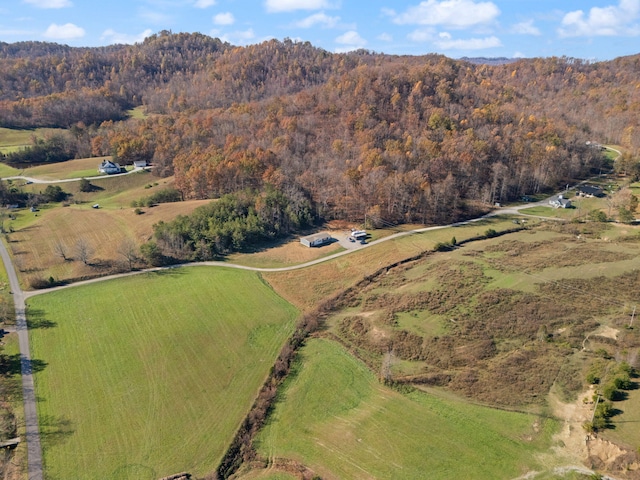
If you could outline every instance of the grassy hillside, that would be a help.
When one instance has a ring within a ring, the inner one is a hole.
[[[378,244],[330,262],[317,265],[309,269],[264,274],[266,279],[272,284],[277,291],[291,302],[303,309],[314,309],[319,302],[353,285],[358,281],[383,267],[433,249],[439,243],[449,242],[454,236],[458,242],[484,234],[489,229],[501,232],[515,227],[511,216],[489,218],[465,225],[412,234]],[[251,259],[246,257],[242,263],[250,264]],[[529,224],[535,224],[537,220],[531,219]],[[396,232],[384,231],[388,234]]]
[[[48,164],[30,167],[24,169],[19,173],[22,175],[46,181],[54,181],[64,179],[68,179],[97,176],[101,174],[98,171],[98,167],[104,159],[110,159],[110,157],[98,157],[94,158],[90,158],[70,160],[65,162]]]
[[[28,129],[12,129],[0,127],[0,152],[7,153],[32,145],[32,137],[42,138],[47,134],[63,131],[62,129],[44,128]]]
[[[168,221],[181,214],[188,214],[197,207],[210,201],[204,200],[162,204],[152,208],[144,208],[142,214],[136,214],[135,209],[130,206],[132,200],[148,196],[157,189],[170,187],[171,179],[158,180],[147,173],[135,173],[131,175],[91,181],[96,191],[86,193],[78,191],[77,181],[62,184],[63,191],[73,194],[71,205],[64,207],[60,204],[42,205],[36,213],[24,209],[11,212],[15,220],[5,219],[4,227],[11,232],[8,243],[24,288],[28,288],[32,279],[52,277],[60,281],[79,277],[102,275],[118,270],[119,264],[125,260],[118,252],[123,241],[130,239],[139,245],[145,242],[152,236],[154,223]],[[88,243],[92,252],[89,266],[77,260],[76,245],[81,238]],[[24,187],[36,192],[44,190],[44,185],[32,184]],[[66,250],[67,261],[57,254],[60,245]],[[90,207],[97,203],[101,206],[98,210]]]
[[[36,373],[39,418],[43,435],[45,466],[48,478],[103,479],[152,479],[185,470],[199,476],[214,470],[238,425],[246,413],[285,339],[292,330],[297,311],[280,298],[254,274],[224,269],[215,270],[202,267],[165,271],[50,293],[29,299],[29,314],[32,354],[44,367]]]
[[[259,436],[258,451],[266,458],[284,457],[303,463],[326,479],[345,478],[357,479],[384,478],[411,479],[424,477],[426,471],[432,479],[468,478],[481,479],[514,478],[529,470],[540,467],[534,457],[548,446],[555,423],[542,417],[494,410],[418,392],[404,395],[382,386],[368,369],[334,342],[319,339],[310,341],[302,351],[298,370],[290,379],[277,404],[270,423]]]

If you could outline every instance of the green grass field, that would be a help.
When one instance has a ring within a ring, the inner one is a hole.
[[[0,152],[7,153],[32,145],[32,137],[43,138],[48,134],[63,131],[62,129],[47,128],[27,129],[12,129],[0,127]]]
[[[336,343],[319,339],[310,341],[302,351],[299,369],[288,381],[269,423],[258,437],[258,452],[266,458],[281,457],[294,459],[310,467],[323,478],[369,479],[374,478],[414,479],[419,478],[441,479],[462,478],[486,479],[515,478],[530,470],[541,469],[535,456],[547,448],[556,423],[540,417],[491,409],[419,392],[403,395],[380,385],[373,374]],[[534,422],[538,425],[539,433],[534,432]]]
[[[201,476],[213,471],[256,395],[285,339],[292,331],[297,311],[273,292],[256,274],[234,270],[199,267],[169,270],[54,292],[28,299],[32,356],[45,367],[35,375],[46,475],[50,479],[154,479],[181,471]]]

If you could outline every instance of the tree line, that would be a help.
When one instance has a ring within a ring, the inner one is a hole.
[[[314,221],[309,203],[300,197],[288,196],[270,185],[261,191],[245,190],[224,195],[217,201],[198,208],[190,215],[181,215],[170,222],[160,222],[154,226],[153,239],[141,246],[141,252],[145,260],[152,265],[161,265],[179,262],[212,260],[234,251],[242,251],[258,243],[284,237],[297,230],[310,226]]]

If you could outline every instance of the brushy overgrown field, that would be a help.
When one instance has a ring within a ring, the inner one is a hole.
[[[35,376],[46,476],[51,479],[154,479],[181,471],[203,476],[214,470],[254,399],[286,338],[291,334],[298,313],[296,309],[274,293],[256,274],[228,269],[197,267],[163,271],[62,290],[30,298],[28,302],[32,355],[40,366]]]
[[[453,394],[477,402],[541,414],[549,411],[548,396],[552,388],[570,403],[586,388],[589,371],[607,359],[610,371],[622,360],[635,365],[640,351],[640,334],[637,328],[628,328],[640,278],[640,231],[635,227],[595,223],[572,223],[546,222],[529,230],[467,244],[451,251],[434,253],[371,278],[335,301],[323,336],[338,341],[367,366],[374,376],[389,378],[399,383]],[[611,418],[612,426],[598,433],[636,451],[639,437],[635,425],[640,414],[639,395],[632,389],[612,403],[617,413]],[[282,409],[287,409],[295,387],[284,392]],[[313,448],[303,454],[293,449],[293,459],[305,462]],[[270,453],[266,439],[261,445],[263,455],[285,455],[278,452]],[[372,478],[388,478],[383,472],[370,472]],[[292,431],[285,435],[292,444],[297,442]],[[317,373],[316,381],[322,381],[329,373]],[[358,425],[361,419],[354,414],[349,420]],[[323,469],[327,460],[312,460]],[[458,478],[480,478],[460,473]],[[601,378],[604,386],[611,378]],[[318,440],[323,437],[310,430]],[[307,393],[305,402],[314,396]]]
[[[281,393],[270,421],[258,437],[258,453],[269,459],[284,457],[304,464],[323,478],[369,479],[374,478],[412,479],[419,478],[441,479],[462,478],[486,479],[515,478],[530,470],[541,469],[535,456],[549,447],[555,422],[543,417],[492,409],[416,391],[402,394],[381,385],[374,374],[336,343],[322,339],[312,339],[301,351],[299,365]]]

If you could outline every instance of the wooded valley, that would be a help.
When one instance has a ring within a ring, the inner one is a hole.
[[[375,223],[442,223],[466,217],[491,205],[548,190],[607,168],[602,152],[586,142],[620,144],[636,155],[640,146],[640,84],[637,77],[640,55],[595,63],[569,58],[522,59],[494,67],[434,55],[417,57],[384,55],[363,50],[337,55],[302,42],[271,40],[257,45],[235,47],[204,35],[162,31],[137,45],[99,48],[75,48],[39,42],[0,44],[0,126],[12,128],[63,127],[69,130],[33,145],[33,161],[42,162],[42,146],[55,145],[55,155],[44,156],[46,161],[110,154],[123,165],[141,159],[153,162],[155,176],[175,175],[176,185],[185,199],[213,198],[245,190],[265,191],[265,186],[287,199],[280,209],[258,210],[270,202],[254,202],[257,215],[292,218],[285,210],[308,213],[315,219],[343,219]],[[29,164],[29,150],[5,154],[4,161],[13,164]],[[633,153],[624,173],[639,173]],[[141,107],[146,116],[126,118],[132,107]]]

